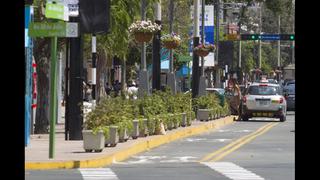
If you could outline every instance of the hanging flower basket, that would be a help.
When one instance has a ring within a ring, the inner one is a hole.
[[[174,33],[170,34],[167,34],[161,37],[161,41],[163,42],[163,46],[168,49],[173,49],[177,48],[180,44],[181,43],[181,39],[179,35],[177,35]]]
[[[180,42],[174,41],[165,41],[167,42],[163,42],[163,46],[168,49],[173,49],[177,48],[180,44]]]
[[[194,51],[198,56],[203,57],[207,56],[210,53],[208,52],[213,52],[215,50],[215,46],[211,44],[204,44],[206,45],[201,44],[199,45],[198,46],[194,48]]]
[[[201,50],[195,50],[195,52],[198,56],[202,57],[206,57],[209,53],[209,51],[200,49]]]
[[[153,34],[161,29],[161,26],[155,23],[153,23],[149,20],[145,21],[137,21],[131,24],[129,28],[129,32],[134,35],[135,40],[140,43],[147,42],[149,42],[152,38]]]
[[[145,32],[137,32],[135,33],[134,34],[135,40],[140,43],[148,42],[152,39],[153,35],[153,34],[149,32],[143,33]]]

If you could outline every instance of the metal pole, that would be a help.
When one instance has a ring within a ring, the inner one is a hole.
[[[95,106],[96,102],[96,92],[97,94],[96,89],[96,59],[97,55],[96,54],[96,35],[94,34],[92,34],[92,72],[91,70],[92,76],[92,101],[93,107]]]
[[[55,154],[55,132],[56,114],[57,106],[56,102],[57,92],[56,86],[57,80],[56,68],[57,62],[56,49],[57,51],[57,37],[53,37],[52,39],[51,37],[51,83],[50,88],[51,86],[50,92],[51,90],[50,103],[50,124],[49,151],[49,157],[50,159],[54,158]]]
[[[201,43],[204,44],[205,44],[205,37],[204,32],[205,34],[205,27],[204,29],[205,23],[205,0],[202,0],[202,13],[201,11],[202,15],[201,20],[202,20],[202,24]],[[201,76],[204,76],[204,57],[201,57]]]
[[[142,69],[145,70],[146,70],[146,50],[145,43],[142,43],[141,48],[142,46],[141,57],[141,61]],[[145,20],[146,19],[146,15],[145,10],[146,4],[145,0],[141,0],[141,20]]]
[[[161,43],[161,32],[160,30],[154,35],[153,42],[153,49],[152,53],[153,57],[153,65],[152,84],[152,88],[155,90],[160,90],[161,86],[161,79],[160,81],[161,75],[160,77],[161,71],[160,57]],[[155,23],[158,23],[156,24],[161,25],[161,0],[158,1],[160,2],[156,2],[155,5]]]
[[[295,22],[294,24],[295,19],[295,15],[293,10],[294,8],[294,2],[296,1],[293,0],[292,3],[292,8],[293,14],[292,12],[293,18],[292,29],[292,33],[295,34],[295,24],[294,26]],[[295,41],[292,41],[292,64],[295,64]]]
[[[139,97],[142,97],[144,94],[145,93],[149,94],[149,79],[148,72],[146,68],[146,47],[145,43],[142,43],[141,46],[141,63],[139,75],[139,88],[138,93]],[[145,20],[146,18],[145,7],[146,9],[146,0],[141,0],[141,20]]]
[[[193,51],[193,55],[192,72],[192,96],[193,98],[197,96],[198,96],[199,82],[199,56],[195,53]],[[199,0],[195,0],[193,1],[194,9],[194,19],[193,17],[194,23],[193,42],[193,47],[195,47],[199,45],[199,11],[198,13],[199,7]]]
[[[220,21],[220,0],[217,0],[216,3],[216,40],[214,41],[216,41],[215,45],[216,43],[215,57],[216,57],[215,59],[218,63],[219,61],[219,54],[218,56],[219,50],[219,37],[220,27],[219,29]],[[220,72],[219,67],[216,72],[215,85],[215,87],[221,87]]]
[[[204,75],[204,57],[201,57],[201,74],[200,78],[199,87],[198,95],[203,96],[201,95],[205,95],[206,85],[206,79]],[[201,17],[202,24],[201,25],[202,29],[201,38],[201,43],[204,44],[205,44],[205,13],[205,0],[202,0],[201,7],[202,8],[201,11],[202,16]]]
[[[173,13],[174,7],[173,0],[170,0],[169,5],[169,31],[171,35],[173,32]],[[171,74],[173,71],[173,51],[174,50],[170,49],[170,57],[169,55],[170,61],[170,67],[169,69]]]
[[[64,95],[65,105],[64,103],[65,109],[65,140],[67,140],[70,138],[68,137],[69,131],[69,117],[68,113],[69,109],[68,103],[69,104],[69,71],[69,40],[70,39],[66,38],[66,57],[65,74],[65,88]]]
[[[261,3],[260,8],[260,12],[259,10],[260,14],[260,18],[259,27],[260,25],[259,30],[259,37],[261,36],[262,26],[262,19],[261,21],[262,15],[261,11],[262,5]],[[261,38],[260,37],[258,42],[259,42],[259,67],[261,70]]]
[[[281,65],[280,61],[281,57],[281,53],[280,55],[281,51],[280,47],[281,49],[281,43],[279,39],[278,44],[278,53],[277,51],[278,57],[277,66],[280,67]],[[281,25],[280,27],[280,14],[278,17],[278,34],[280,35],[281,34],[280,29]]]

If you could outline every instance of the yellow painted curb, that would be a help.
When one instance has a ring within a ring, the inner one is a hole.
[[[115,161],[119,162],[124,160],[135,154],[146,151],[153,148],[157,147],[163,144],[167,143],[183,138],[194,135],[200,134],[210,130],[214,130],[226,125],[233,123],[236,116],[229,116],[227,117],[207,122],[201,125],[194,127],[188,127],[180,129],[175,132],[169,132],[168,134],[159,136],[133,145],[133,146],[128,148],[106,156],[98,158],[86,160],[74,161],[47,162],[25,162],[25,170],[35,170],[56,169],[61,169],[84,168],[93,168],[106,166],[110,165]]]

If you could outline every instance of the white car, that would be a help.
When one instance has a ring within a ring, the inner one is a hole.
[[[286,120],[287,104],[286,100],[282,93],[281,87],[277,84],[263,83],[252,83],[248,88],[242,99],[242,104],[240,108],[241,119],[244,121],[248,121],[249,118],[256,117],[261,117],[280,118],[280,121],[283,122]]]

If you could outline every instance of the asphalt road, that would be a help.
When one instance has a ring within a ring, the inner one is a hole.
[[[63,170],[37,171],[26,171],[26,180],[55,180],[59,179],[64,180],[109,180],[113,179],[128,180],[213,180],[243,179],[246,180],[254,179],[283,180],[293,180],[295,175],[294,143],[295,136],[294,129],[294,112],[288,112],[287,118],[287,122],[278,122],[278,120],[262,119],[251,120],[247,122],[238,122],[224,127],[218,130],[191,137],[186,138],[167,144],[161,146],[144,153],[139,154],[122,162],[115,162],[112,166],[103,168]]]

